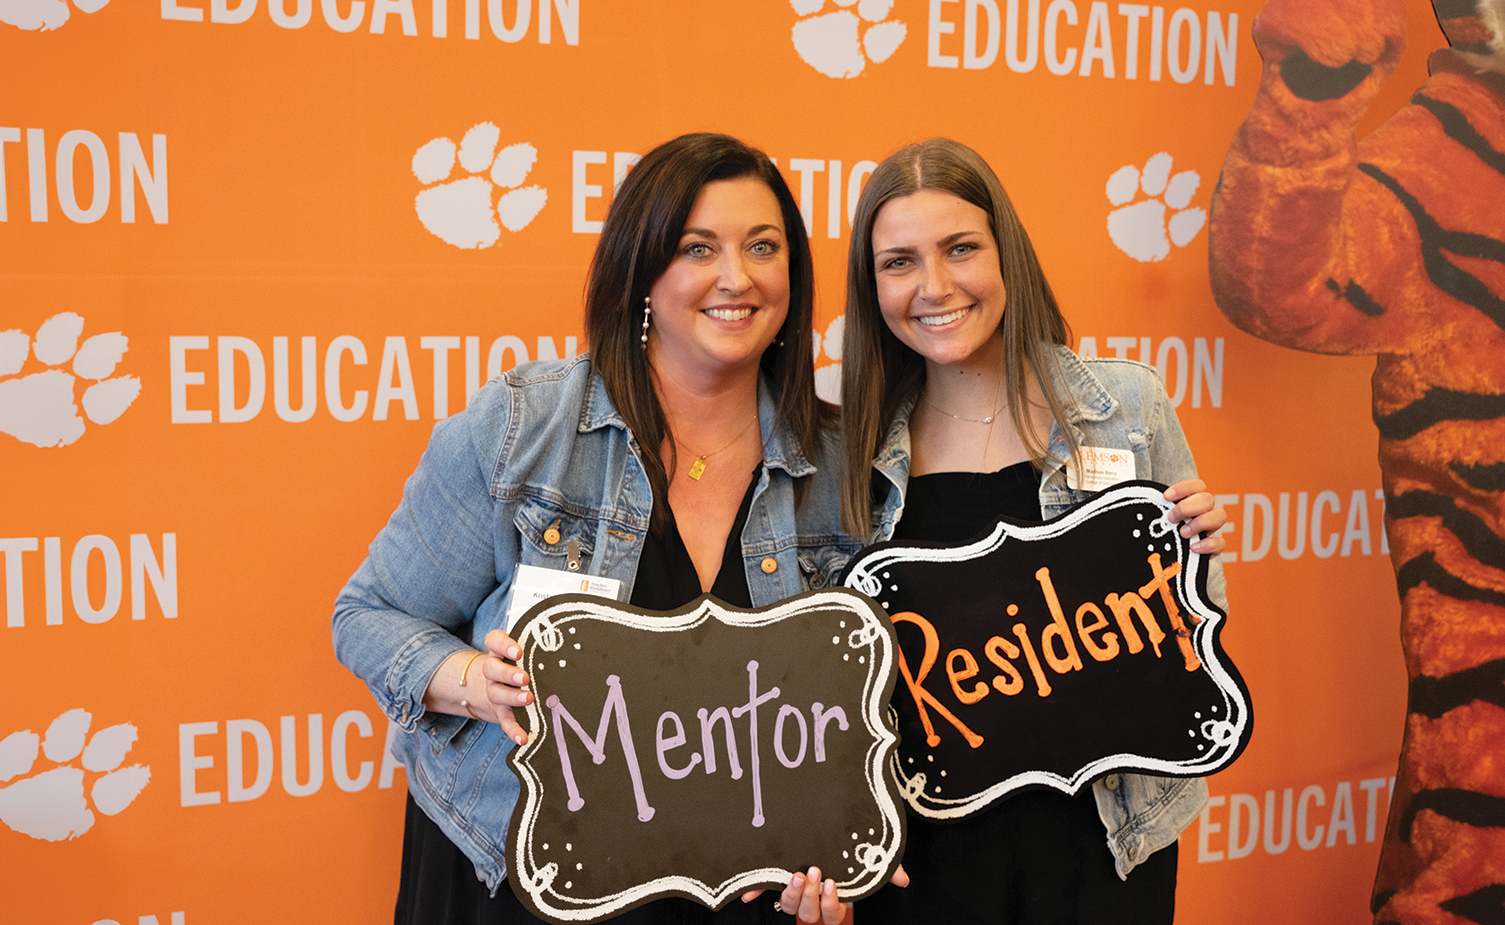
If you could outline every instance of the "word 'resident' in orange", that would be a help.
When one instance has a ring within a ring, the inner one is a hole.
[[[1084,670],[1076,639],[1094,662],[1103,663],[1117,658],[1125,649],[1132,656],[1146,649],[1139,630],[1141,625],[1157,658],[1161,657],[1161,643],[1167,638],[1148,602],[1158,595],[1188,672],[1202,667],[1190,640],[1191,633],[1175,601],[1170,581],[1183,570],[1179,562],[1163,568],[1159,553],[1153,553],[1146,559],[1155,577],[1137,590],[1108,594],[1103,601],[1115,622],[1111,625],[1102,608],[1090,601],[1082,603],[1075,612],[1074,627],[1066,618],[1047,566],[1034,573],[1052,619],[1040,632],[1037,647],[1024,623],[1016,621],[1010,629],[1018,644],[1001,635],[992,636],[983,646],[985,658],[1000,670],[988,684],[981,680],[965,685],[980,673],[979,662],[967,647],[952,648],[946,656],[945,669],[952,693],[962,706],[977,703],[994,691],[1012,697],[1025,690],[1026,680],[1016,663],[1022,655],[1039,697],[1049,697],[1053,691],[1046,668],[1059,675]],[[919,627],[926,644],[917,675],[910,669],[901,646],[898,665],[916,705],[931,747],[941,742],[929,713],[932,709],[953,725],[974,749],[985,741],[924,686],[942,648],[938,631],[928,619],[912,610],[892,615],[894,624],[908,623]],[[1020,606],[1010,603],[1005,610],[1010,617],[1018,615]],[[1190,614],[1193,624],[1202,618]],[[1118,633],[1108,629],[1116,624]]]

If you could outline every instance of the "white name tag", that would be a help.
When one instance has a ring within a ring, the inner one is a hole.
[[[620,592],[620,580],[528,565],[518,565],[514,576],[507,613],[506,630],[509,636],[520,617],[536,604],[552,596],[569,593],[585,593],[616,600]]]
[[[1081,471],[1069,463],[1066,469],[1067,485],[1074,490],[1099,491],[1125,481],[1133,480],[1136,476],[1135,459],[1130,450],[1084,446],[1080,448]]]

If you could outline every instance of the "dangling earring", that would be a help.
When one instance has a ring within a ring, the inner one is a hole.
[[[652,313],[651,306],[651,297],[646,295],[644,301],[645,307],[640,340],[642,349],[646,350],[648,339]]]

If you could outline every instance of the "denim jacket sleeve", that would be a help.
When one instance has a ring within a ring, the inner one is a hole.
[[[484,390],[476,397],[499,406],[439,421],[415,472],[406,481],[400,505],[370,546],[369,555],[338,596],[332,623],[336,657],[367,684],[386,714],[411,733],[423,714],[422,697],[442,661],[466,646],[460,630],[497,586],[493,525],[495,501],[488,489],[498,434],[506,432],[511,414],[501,390]]]

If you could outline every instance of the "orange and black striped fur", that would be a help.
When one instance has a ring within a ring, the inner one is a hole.
[[[1387,504],[1386,523],[1402,606],[1402,640],[1410,680],[1407,727],[1371,909],[1380,923],[1505,923],[1505,70],[1501,36],[1490,31],[1505,15],[1505,1],[1436,0],[1437,13],[1454,47],[1431,55],[1431,77],[1394,117],[1360,143],[1353,137],[1356,124],[1399,59],[1404,44],[1405,10],[1400,0],[1273,0],[1253,29],[1266,68],[1254,109],[1233,140],[1213,202],[1211,252],[1213,290],[1221,308],[1238,327],[1279,345],[1329,354],[1374,354],[1373,404]]]

